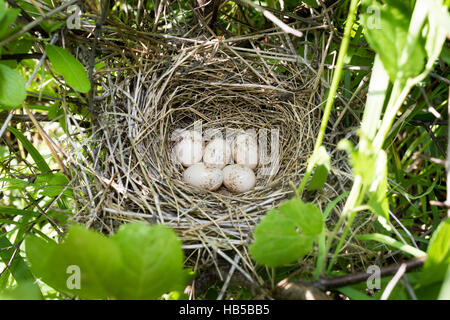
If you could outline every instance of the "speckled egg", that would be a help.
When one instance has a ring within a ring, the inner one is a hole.
[[[223,174],[223,182],[226,188],[230,191],[236,193],[241,193],[246,192],[254,188],[256,183],[256,178],[254,172],[249,167],[239,164],[232,165],[228,165],[222,170]]]
[[[218,168],[221,169],[231,162],[231,145],[227,141],[222,138],[215,138],[207,144],[204,150],[203,157],[203,163],[208,167]]]
[[[189,167],[197,163],[201,162],[203,155],[203,145],[202,136],[199,132],[193,131],[186,131],[181,134],[181,140],[176,144],[174,149],[177,160],[185,167]]]
[[[247,133],[241,133],[235,137],[233,142],[232,149],[233,158],[235,163],[243,165],[251,169],[255,169],[258,163],[258,145],[256,137]]]
[[[206,167],[203,163],[198,163],[191,166],[186,169],[183,175],[183,180],[190,185],[200,189],[208,190],[213,191],[218,189],[222,185],[223,179],[223,174],[221,169],[215,168]]]

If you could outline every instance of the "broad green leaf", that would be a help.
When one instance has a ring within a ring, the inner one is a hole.
[[[40,189],[42,195],[52,197],[58,196],[65,188],[69,181],[67,177],[61,172],[55,173],[49,173],[44,175],[40,175],[36,178],[35,183],[36,187]],[[64,192],[64,195],[71,197],[73,196],[73,191],[71,188],[67,188]]]
[[[26,254],[31,264],[31,268],[34,274],[55,289],[70,295],[88,299],[94,299],[117,298],[116,294],[120,292],[120,276],[118,272],[122,266],[121,256],[118,248],[112,241],[103,235],[86,229],[80,226],[72,226],[67,236],[61,244],[49,243],[32,235],[26,239]],[[80,288],[76,288],[76,269],[80,270]]]
[[[85,299],[154,299],[171,290],[179,289],[184,284],[183,255],[180,242],[173,231],[163,226],[153,226],[137,223],[133,223],[121,227],[115,235],[109,238],[104,235],[77,225],[70,228],[66,238],[59,244],[45,241],[33,236],[26,238],[26,251],[33,273],[50,286],[71,296],[78,296]],[[77,283],[75,278],[79,270],[80,279],[79,288],[75,287]]]
[[[407,15],[410,16],[414,8],[414,0],[413,1],[407,0],[385,0],[383,1],[391,7],[394,7],[403,12]],[[377,0],[370,0],[372,1],[367,1],[371,3],[372,3]]]
[[[361,148],[351,153],[351,162],[353,169],[354,175],[358,175],[362,177],[363,183],[367,185],[371,185],[375,178],[375,174],[377,158],[376,154],[369,151],[364,152]]]
[[[89,91],[91,87],[87,74],[83,66],[71,53],[64,49],[56,46],[48,44],[46,47],[46,51],[51,63],[55,70],[63,76],[68,85],[72,87],[74,90],[85,93]]]
[[[165,293],[181,289],[180,285],[184,284],[185,274],[183,270],[183,253],[180,242],[173,230],[161,225],[151,226],[139,223],[135,223],[122,226],[112,239],[120,250],[122,259],[126,264],[122,274],[124,286],[122,288],[119,298],[128,299],[156,299]]]
[[[278,208],[281,214],[293,221],[295,225],[300,228],[301,233],[308,235],[313,235],[320,234],[322,231],[324,226],[322,213],[319,208],[315,205],[311,203],[305,203],[301,200],[297,198],[292,198],[279,206]]]
[[[273,267],[284,265],[296,261],[311,251],[314,237],[299,234],[296,230],[296,226],[292,220],[278,213],[274,210],[269,210],[268,213],[255,228],[254,235],[255,240],[249,249],[251,255],[258,263]]]
[[[370,45],[379,55],[384,67],[392,80],[397,79],[405,79],[416,75],[423,70],[425,54],[422,41],[419,34],[409,34],[410,19],[408,13],[396,7],[387,5],[382,5],[375,1],[370,1],[370,5],[371,11],[366,13],[361,14],[361,21],[365,27],[365,35],[367,40]],[[375,10],[380,16],[373,17]],[[408,56],[407,60],[403,61],[402,56]],[[407,51],[405,55],[403,50]]]
[[[23,78],[17,71],[10,68],[5,65],[0,64],[0,110],[5,109],[9,109],[21,106],[21,103],[25,100],[26,96],[25,82]]]
[[[25,136],[18,130],[12,127],[8,126],[7,128],[11,133],[15,135],[17,139],[21,142],[24,147],[29,153],[35,162],[37,166],[42,172],[46,172],[51,171],[50,168],[42,156],[39,152]]]
[[[0,22],[0,40],[1,40],[9,35],[9,33],[14,31],[15,30],[9,28],[16,20],[20,12],[20,9],[15,8],[11,8],[7,10],[6,11],[3,18]]]
[[[433,233],[427,252],[428,256],[425,262],[420,281],[421,285],[426,285],[443,280],[450,264],[450,219],[445,219]]]
[[[331,159],[324,146],[321,146],[316,154],[314,154],[311,160],[314,163],[315,169],[314,173],[308,185],[307,190],[317,190],[322,189],[326,181],[331,168]]]
[[[439,56],[446,38],[450,33],[450,16],[448,12],[446,7],[441,4],[441,1],[435,0],[428,0],[421,2],[428,7],[424,9],[428,11],[428,27],[425,46],[429,62],[433,63]]]

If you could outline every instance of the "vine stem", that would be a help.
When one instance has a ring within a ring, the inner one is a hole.
[[[312,160],[322,144],[335,98],[337,90],[342,74],[344,64],[344,60],[349,46],[351,31],[355,20],[358,3],[358,0],[351,0],[349,11],[343,37],[339,51],[335,70],[330,87],[327,101],[325,107],[317,139],[316,140],[313,152],[308,161],[307,169],[304,176],[299,185],[297,194],[301,196],[304,189],[314,168],[315,164]]]

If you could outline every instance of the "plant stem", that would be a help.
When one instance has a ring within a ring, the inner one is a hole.
[[[322,118],[321,124],[314,148],[313,153],[309,159],[307,169],[298,189],[298,194],[301,195],[315,165],[312,161],[313,156],[319,149],[323,141],[334,101],[337,90],[342,74],[344,64],[344,60],[349,46],[351,31],[354,23],[359,0],[351,0],[350,6],[344,31],[344,35],[340,47],[335,70],[330,87],[328,97]]]

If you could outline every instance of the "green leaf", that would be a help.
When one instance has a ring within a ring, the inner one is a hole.
[[[383,1],[391,7],[394,7],[403,12],[409,16],[412,13],[414,5],[414,1],[406,0],[385,0]],[[373,3],[373,1],[368,1],[371,3]]]
[[[7,129],[13,134],[14,134],[31,156],[35,162],[37,166],[42,172],[46,172],[51,171],[50,168],[42,156],[38,151],[32,144],[21,132],[16,129],[12,127],[8,126]]]
[[[35,182],[42,190],[41,194],[45,196],[54,197],[59,195],[64,189],[69,182],[68,178],[61,172],[51,173],[44,175],[39,175]],[[64,191],[64,195],[71,197],[73,196],[73,190],[69,188]],[[39,186],[40,182],[42,184]]]
[[[40,295],[40,291],[38,285],[34,284],[35,278],[19,253],[16,253],[8,269],[11,273],[18,284],[33,283],[34,288]],[[0,238],[0,257],[4,264],[8,265],[16,249],[12,244],[4,233]],[[5,250],[6,247],[13,247],[9,249]]]
[[[315,171],[307,188],[307,190],[317,190],[322,189],[326,181],[331,168],[331,159],[324,146],[321,146],[316,154],[314,154],[311,160],[313,162],[315,167]]]
[[[313,242],[317,241],[324,227],[323,217],[319,208],[315,205],[311,203],[305,203],[296,197],[285,202],[278,207],[279,212],[274,209],[268,211],[268,213],[255,228],[254,235],[255,241],[250,247],[250,253],[257,262],[272,267],[279,266],[296,261],[311,251]]]
[[[85,93],[89,91],[91,87],[87,74],[83,66],[71,53],[64,49],[53,45],[48,44],[46,47],[46,51],[52,65],[58,73],[62,75],[69,86],[71,86],[74,90]]]
[[[31,236],[26,239],[26,251],[33,273],[49,285],[58,290],[72,296],[78,296],[85,299],[156,299],[166,292],[180,288],[184,284],[185,276],[183,269],[183,254],[180,243],[173,230],[163,226],[153,226],[137,223],[132,223],[121,227],[115,235],[109,238],[99,233],[87,229],[81,226],[72,226],[63,242],[59,244],[53,242],[49,243],[36,237]],[[79,288],[70,285],[76,284],[76,269],[70,268],[78,268],[80,277]]]
[[[9,109],[21,106],[21,103],[25,100],[26,96],[25,82],[23,78],[17,71],[10,68],[5,65],[0,64],[0,110],[5,109]]]
[[[359,175],[362,179],[364,184],[371,185],[375,178],[375,174],[377,158],[377,155],[369,151],[363,151],[361,148],[351,153],[351,163],[353,168],[354,176]]]
[[[254,235],[255,240],[249,249],[251,256],[259,263],[272,267],[284,265],[296,261],[311,251],[314,237],[299,234],[293,221],[285,216],[276,212],[275,210],[269,210],[268,213],[255,228]]]
[[[0,300],[42,300],[43,298],[39,288],[32,280],[27,282],[19,285],[14,288],[1,291],[0,294]]]
[[[121,267],[121,259],[119,249],[107,238],[103,235],[86,229],[80,226],[72,226],[64,242],[60,244],[50,243],[33,236],[26,238],[26,253],[31,265],[31,269],[35,275],[39,277],[46,283],[55,289],[73,296],[78,296],[88,299],[104,299],[108,297],[115,298],[121,287],[116,283],[121,279],[117,272]],[[69,278],[76,275],[70,268],[79,268],[80,274],[80,284],[79,289],[75,286],[69,286],[73,278]]]
[[[420,281],[421,285],[426,285],[443,280],[446,274],[450,264],[450,219],[445,219],[433,233],[427,252],[428,256],[425,262]]]
[[[360,240],[373,240],[390,246],[416,257],[421,257],[426,255],[426,253],[414,247],[396,240],[386,235],[381,234],[377,233],[374,233],[370,234],[356,235],[355,237]]]
[[[119,230],[112,238],[120,250],[123,260],[127,264],[122,273],[124,285],[120,297],[126,299],[155,299],[167,292],[181,289],[180,285],[184,284],[185,274],[183,270],[183,252],[181,248],[181,244],[174,231],[166,226],[158,225],[151,227],[145,224],[136,223],[122,226]]]
[[[10,25],[14,23],[16,20],[21,9],[11,8],[7,10],[6,11],[3,18],[0,22],[0,40],[1,40],[7,36],[11,32],[15,30],[9,29]]]
[[[347,286],[339,288],[336,290],[342,293],[346,296],[352,300],[375,300],[374,298],[368,295],[364,292],[366,290],[359,290],[351,286]]]
[[[6,6],[4,0],[0,0],[0,23],[1,23],[6,11]]]
[[[424,2],[427,7],[428,11],[428,30],[426,38],[425,48],[428,57],[431,63],[438,57],[441,51],[447,35],[450,35],[450,16],[446,7],[441,4],[441,1],[433,0],[429,0]]]
[[[297,198],[292,198],[279,206],[278,208],[281,214],[290,219],[294,222],[295,226],[300,228],[302,233],[309,235],[313,235],[320,234],[322,231],[324,226],[322,214],[319,208],[315,205],[311,203],[305,203],[301,200]]]
[[[0,215],[22,215],[27,216],[25,215],[34,216],[38,216],[38,213],[32,210],[29,210],[19,209],[16,207],[7,207],[1,206],[0,209]]]
[[[370,45],[379,55],[384,67],[388,73],[391,80],[398,79],[405,79],[416,75],[423,70],[425,54],[420,34],[409,34],[410,19],[408,13],[397,7],[386,5],[382,5],[375,1],[369,1],[371,10],[361,15],[361,21],[365,27],[365,35],[367,40]],[[401,59],[403,55],[409,57],[405,61]],[[373,14],[379,11],[379,17]]]

